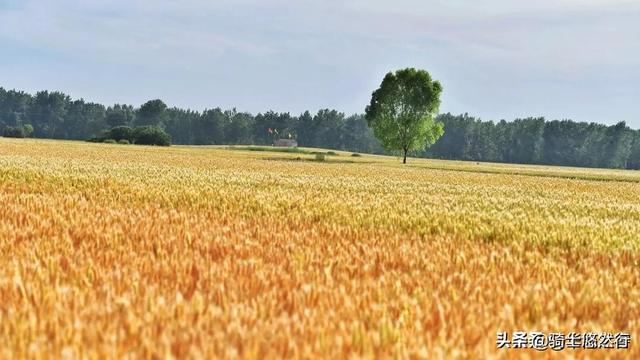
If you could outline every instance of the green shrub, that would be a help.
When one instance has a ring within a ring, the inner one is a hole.
[[[325,160],[325,154],[317,153],[315,155],[315,161],[317,161],[324,162]]]
[[[118,141],[122,140],[126,140],[130,143],[133,139],[134,131],[131,127],[125,126],[119,126],[111,129],[105,133],[105,137],[111,139]]]
[[[326,154],[326,155],[337,156],[337,153],[333,151],[328,151]]]
[[[149,145],[166,146],[170,146],[171,142],[170,135],[166,133],[163,129],[153,126],[141,126],[133,129],[133,136],[134,140],[133,143],[141,145]]]
[[[30,124],[26,124],[22,126],[23,132],[23,133],[25,137],[30,137],[32,134],[34,130],[33,126]]]
[[[103,136],[99,137],[95,136],[87,140],[89,142],[100,142],[114,144],[114,143],[123,144],[155,145],[160,146],[169,146],[171,143],[170,135],[166,133],[163,129],[153,126],[144,126],[132,128],[125,126],[118,126],[106,131]]]
[[[3,136],[5,137],[12,138],[24,138],[25,136],[24,129],[21,127],[16,127],[6,126],[3,132]]]
[[[354,157],[361,157],[362,155],[358,153],[352,153],[351,156]]]
[[[104,142],[105,139],[102,137],[100,137],[94,136],[86,140],[87,142],[98,143]]]

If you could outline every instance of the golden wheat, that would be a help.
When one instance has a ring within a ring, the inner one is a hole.
[[[308,155],[187,147],[160,148],[68,142],[0,139],[0,358],[48,357],[85,358],[123,357],[192,358],[334,358],[361,357],[466,358],[551,356],[639,358],[640,349],[634,342],[640,334],[640,175],[636,172],[415,160],[408,166],[399,166],[396,159],[372,156],[353,158],[343,153],[324,162],[307,161]],[[630,350],[566,350],[561,353],[496,349],[496,331],[631,332]]]

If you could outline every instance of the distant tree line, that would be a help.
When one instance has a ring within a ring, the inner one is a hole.
[[[337,149],[368,153],[382,153],[382,148],[367,125],[364,115],[347,116],[335,110],[323,109],[312,115],[308,110],[298,116],[270,111],[254,115],[233,109],[224,111],[218,107],[201,112],[168,107],[162,100],[151,100],[139,107],[117,104],[109,107],[99,104],[72,99],[63,93],[42,91],[33,96],[24,92],[0,88],[0,129],[21,129],[26,125],[32,127],[31,136],[39,138],[68,139],[75,140],[99,139],[128,140],[133,137],[123,136],[117,131],[128,133],[127,129],[118,129],[112,134],[111,129],[130,126],[134,138],[136,128],[160,127],[170,135],[172,143],[201,145],[242,144],[271,145],[277,138],[295,138],[301,146]]]
[[[244,144],[271,145],[277,138],[295,138],[300,146],[319,147],[365,153],[384,153],[383,148],[373,134],[363,114],[347,115],[336,110],[324,109],[314,114],[307,111],[299,115],[269,111],[255,115],[235,110],[209,109],[202,112],[169,107],[160,100],[152,100],[139,107],[118,104],[108,107],[95,103],[72,99],[63,93],[42,91],[32,95],[21,91],[7,90],[0,87],[0,134],[17,137],[30,136],[41,138],[84,140],[112,135],[114,127],[128,135],[115,141],[144,138],[157,127],[167,132],[173,144]],[[485,121],[466,115],[441,114],[436,120],[443,123],[445,134],[427,151],[414,154],[418,156],[462,160],[640,169],[640,132],[629,128],[624,122],[611,126],[593,123],[581,123],[568,120],[547,121],[543,118],[531,118],[497,122]]]
[[[496,123],[489,121],[482,121],[466,114],[458,116],[446,113],[439,116],[437,120],[443,122],[446,134],[429,149],[427,156],[446,159],[533,164],[541,164],[631,169],[640,169],[640,131],[630,129],[624,121],[611,126],[594,123],[577,122],[569,120],[559,120],[547,121],[543,118],[528,118],[507,122],[503,120]]]

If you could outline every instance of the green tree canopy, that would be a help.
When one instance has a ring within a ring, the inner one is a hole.
[[[157,99],[155,100],[151,100],[142,105],[137,111],[135,118],[135,124],[138,126],[147,126],[145,125],[157,126],[165,122],[167,117],[167,105],[161,100]]]
[[[105,118],[106,124],[110,127],[127,126],[132,124],[134,118],[135,112],[133,106],[116,104],[115,105],[107,108],[106,111]]]
[[[402,163],[406,163],[407,152],[415,150],[421,150],[433,145],[444,132],[443,124],[434,121],[434,116],[439,109],[442,86],[438,81],[434,81],[427,71],[409,68],[386,74],[378,90],[373,92],[370,105],[366,109],[366,118],[368,125],[372,128],[375,135],[386,149],[391,151],[398,150],[402,151],[404,156]]]

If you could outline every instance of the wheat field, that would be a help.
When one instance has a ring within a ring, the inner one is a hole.
[[[0,358],[422,358],[518,358],[541,357],[640,358],[640,349],[635,342],[640,332],[640,172],[489,164],[412,159],[405,167],[394,157],[335,155],[320,163],[308,154],[262,152],[216,147],[179,147],[163,148],[56,141],[0,139]],[[495,348],[498,331],[627,332],[633,336],[629,350],[565,350],[561,352]]]

